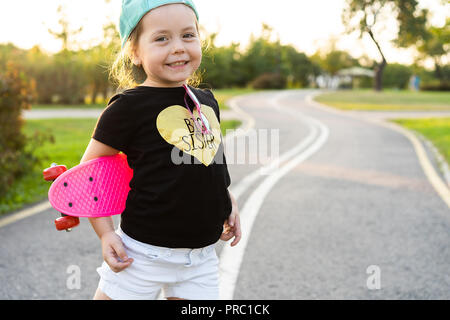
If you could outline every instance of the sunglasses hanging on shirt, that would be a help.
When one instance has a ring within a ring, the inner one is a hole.
[[[195,95],[192,91],[187,85],[183,85],[186,91],[184,98],[185,104],[197,129],[203,133],[201,134],[211,134],[211,129],[208,121],[201,111],[201,106],[199,101]],[[202,128],[200,128],[198,123],[188,105],[186,98],[188,95],[194,103],[198,113],[202,122]]]

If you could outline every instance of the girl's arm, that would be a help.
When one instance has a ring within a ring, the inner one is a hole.
[[[100,157],[105,156],[111,156],[115,155],[119,153],[119,150],[117,150],[113,148],[94,139],[91,139],[80,162],[81,163]]]
[[[228,191],[232,204],[232,211],[229,217],[224,224],[224,231],[220,239],[224,241],[227,241],[234,237],[234,239],[231,244],[232,247],[238,244],[241,238],[241,231],[239,211],[237,202],[234,197],[228,189]]]
[[[129,259],[126,254],[126,252],[120,237],[115,232],[114,225],[112,217],[102,217],[98,218],[88,218],[94,230],[101,241],[102,247],[103,257],[105,261],[111,268],[115,272],[119,272],[128,267],[132,263],[133,259]],[[80,162],[81,163],[104,156],[112,156],[118,154],[119,151],[92,138]]]
[[[104,156],[112,156],[120,152],[113,148],[94,139],[91,139],[80,162],[81,163]],[[100,240],[104,234],[111,231],[114,231],[114,226],[113,221],[111,217],[104,217],[100,218],[88,218]]]

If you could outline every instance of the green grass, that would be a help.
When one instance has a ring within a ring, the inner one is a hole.
[[[212,90],[219,104],[220,110],[227,110],[230,108],[225,104],[226,100],[231,98],[234,96],[248,93],[257,92],[252,89],[243,88],[241,89],[222,89]],[[68,105],[58,104],[37,104],[32,106],[32,110],[47,109],[45,110],[52,109],[63,109],[67,108],[86,109],[103,109],[106,107],[107,101],[105,103],[89,104]]]
[[[315,100],[321,103],[344,110],[360,110],[383,111],[436,111],[445,110],[450,111],[450,92],[419,92],[386,90],[380,93],[375,92],[372,90],[347,90],[324,94],[316,97]],[[403,126],[408,129],[413,130],[421,134],[435,146],[443,156],[448,163],[450,163],[450,118],[430,118],[426,119],[402,119],[390,120]]]
[[[104,104],[78,104],[74,105],[54,104],[38,104],[32,105],[32,110],[36,110],[43,109],[47,110],[52,109],[63,109],[67,108],[74,109],[102,109],[106,107],[107,102]]]
[[[450,118],[428,118],[426,119],[397,119],[392,121],[401,125],[408,129],[413,130],[423,135],[427,139],[432,142],[446,160],[447,163],[450,163]]]
[[[258,91],[253,89],[247,88],[237,88],[235,89],[221,89],[213,90],[214,95],[219,104],[220,109],[222,110],[226,110],[230,109],[226,104],[225,102],[229,99],[235,96],[241,95],[249,93],[257,92]]]
[[[438,111],[445,110],[450,111],[450,92],[415,92],[404,90],[385,90],[381,92],[376,92],[372,90],[342,90],[342,91],[327,93],[316,97],[315,101],[343,110],[359,110],[382,111]]]
[[[31,136],[37,130],[50,133],[54,136],[55,142],[54,144],[47,142],[42,146],[35,150],[34,154],[39,158],[43,159],[41,165],[35,168],[13,184],[4,198],[0,199],[0,214],[22,208],[24,205],[45,199],[50,184],[43,180],[42,171],[45,168],[50,166],[52,162],[56,162],[64,164],[70,167],[78,164],[90,139],[92,131],[96,123],[96,119],[59,119],[57,120],[28,120],[25,125],[23,131],[26,136]]]
[[[79,163],[89,142],[97,120],[95,119],[59,119],[57,120],[28,120],[25,125],[23,131],[26,136],[31,136],[37,130],[45,132],[49,132],[54,136],[55,140],[54,144],[47,142],[42,146],[35,150],[34,154],[41,159],[44,159],[41,165],[35,167],[33,171],[28,173],[12,185],[5,197],[0,199],[0,214],[2,214],[23,208],[25,206],[46,199],[50,183],[43,180],[42,170],[50,166],[54,162],[66,165],[69,169]],[[232,121],[222,121],[221,126],[222,134],[225,135],[226,130],[235,128],[240,125],[239,121],[230,120]]]

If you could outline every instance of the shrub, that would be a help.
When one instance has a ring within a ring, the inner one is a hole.
[[[264,73],[252,81],[250,85],[255,89],[282,89],[286,88],[287,82],[287,81],[286,77],[279,73]]]
[[[397,63],[393,63],[387,65],[383,73],[383,87],[388,88],[405,89],[408,87],[409,81],[413,73],[411,69],[407,66],[402,65]]]
[[[435,81],[424,84],[420,86],[420,90],[427,91],[450,91],[450,82],[441,82],[437,80]]]
[[[40,162],[33,155],[34,148],[41,144],[46,140],[51,140],[51,136],[38,132],[32,137],[29,145],[27,145],[27,138],[22,132],[23,120],[21,116],[23,110],[31,109],[31,102],[35,99],[35,85],[34,81],[29,81],[14,63],[10,62],[6,65],[6,70],[0,74],[0,197],[4,195],[13,182],[27,171],[31,171],[35,164]]]

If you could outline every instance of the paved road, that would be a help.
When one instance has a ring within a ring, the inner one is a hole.
[[[286,93],[259,93],[240,98],[236,104],[255,119],[255,129],[279,129],[279,155],[297,151],[290,156],[296,157],[312,146],[318,146],[311,153],[272,184],[264,197],[257,193],[267,181],[269,175],[260,175],[251,183],[243,183],[262,164],[235,164],[228,158],[233,190],[241,190],[238,200],[243,216],[259,197],[258,211],[246,243],[240,243],[241,249],[223,249],[222,242],[217,253],[244,251],[233,293],[236,299],[450,299],[450,209],[434,190],[424,174],[411,144],[405,137],[394,131],[359,120],[324,111],[305,102],[306,95],[312,92],[305,90]],[[90,299],[99,281],[95,268],[102,262],[100,244],[88,222],[84,221],[74,232],[61,234],[54,231],[53,220],[57,213],[48,211],[27,218],[1,228],[0,299]],[[380,272],[381,290],[367,289],[367,267],[375,265]],[[69,290],[67,287],[68,271],[81,271],[81,288]],[[327,135],[322,135],[319,126],[326,129]],[[307,138],[312,140],[298,149]],[[280,172],[288,162],[280,164]],[[322,143],[317,143],[322,136]]]
[[[304,102],[307,91],[294,93],[279,100],[280,108],[293,110],[299,114],[319,120],[329,131],[328,141],[315,154],[294,168],[275,185],[264,200],[254,224],[243,259],[234,293],[235,299],[450,299],[450,210],[427,181],[410,142],[397,132],[359,120],[314,108]],[[276,112],[268,101],[270,97],[262,94],[239,101],[242,108],[256,118],[258,128],[280,128],[280,154],[287,152],[308,134],[303,124],[289,113]],[[375,265],[381,273],[381,290],[367,290],[367,267]],[[244,206],[255,185],[241,197],[240,206]],[[231,167],[232,173],[242,171]]]

